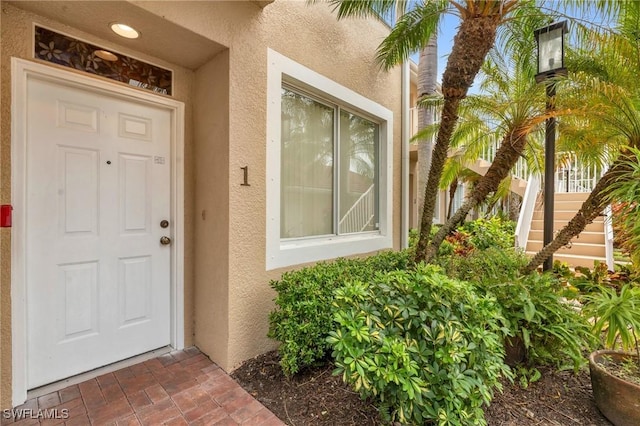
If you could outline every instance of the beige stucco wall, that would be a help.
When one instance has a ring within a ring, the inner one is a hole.
[[[266,338],[269,311],[273,308],[273,293],[268,284],[269,279],[279,277],[282,270],[265,272],[266,196],[265,184],[266,166],[266,97],[267,51],[268,47],[337,82],[385,106],[394,112],[394,206],[400,206],[400,124],[401,84],[399,68],[385,74],[374,61],[374,50],[389,31],[383,23],[373,20],[345,20],[338,23],[328,4],[320,3],[310,6],[302,1],[276,1],[261,10],[250,2],[197,2],[186,5],[173,2],[145,2],[135,3],[230,48],[229,139],[229,221],[228,340],[226,358],[221,364],[224,369],[232,369],[245,359],[273,348],[275,343]],[[205,336],[196,334],[196,342],[213,347],[228,336],[215,333]],[[393,217],[394,245],[399,248],[400,210],[396,208]],[[250,187],[240,186],[243,166],[249,166]],[[197,295],[202,291],[213,292],[201,288],[201,277],[197,277]],[[222,309],[220,300],[210,309]]]
[[[195,344],[212,358],[222,365],[227,363],[227,348],[229,337],[228,327],[229,237],[229,50],[219,54],[196,72],[196,89],[194,98],[195,148],[195,284]]]
[[[229,48],[196,70],[188,70],[135,51],[131,55],[175,70],[176,98],[186,102],[185,203],[185,335],[226,370],[231,370],[244,360],[275,347],[275,343],[267,338],[268,314],[273,308],[274,294],[268,284],[269,280],[279,277],[283,270],[265,271],[266,215],[266,103],[267,47],[272,49],[390,109],[394,113],[393,186],[393,242],[396,249],[400,244],[400,127],[401,85],[399,68],[384,73],[374,61],[375,48],[389,31],[384,24],[375,20],[347,20],[338,22],[326,3],[308,5],[303,1],[277,0],[263,8],[252,2],[146,2],[131,2],[141,8]],[[2,4],[2,71],[0,167],[0,201],[10,203],[10,124],[10,56],[31,58],[32,21],[36,20],[44,25],[127,54],[128,50],[66,26]],[[11,348],[10,331],[9,230],[0,232],[0,313],[2,336],[0,340],[0,406],[10,405]],[[249,167],[249,186],[242,186],[242,167]]]

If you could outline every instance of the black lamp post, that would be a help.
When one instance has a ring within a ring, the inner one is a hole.
[[[564,36],[567,32],[567,21],[562,21],[534,31],[534,35],[538,46],[538,72],[535,77],[537,82],[545,81],[547,100],[546,107],[547,113],[555,108],[555,97],[556,93],[554,80],[549,80],[557,75],[567,75],[567,70],[564,66]],[[546,120],[545,149],[544,198],[544,219],[543,246],[550,244],[553,239],[554,215],[554,203],[555,145],[556,121],[555,117],[551,117]],[[543,268],[545,271],[553,269],[553,255],[545,261]]]

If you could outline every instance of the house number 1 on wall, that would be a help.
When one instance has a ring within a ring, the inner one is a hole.
[[[239,184],[242,186],[250,186],[250,184],[248,182],[248,166],[244,166],[246,167],[242,167],[239,169],[243,170],[243,183]]]

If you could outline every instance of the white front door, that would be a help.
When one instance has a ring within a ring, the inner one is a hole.
[[[162,236],[171,237],[171,114],[169,110],[55,82],[31,78],[27,84],[26,209],[27,352],[27,387],[32,388],[170,344],[170,304],[171,248],[160,242]]]

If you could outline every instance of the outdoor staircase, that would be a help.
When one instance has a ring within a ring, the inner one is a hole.
[[[595,261],[606,262],[605,231],[605,217],[601,215],[588,225],[582,233],[572,239],[568,245],[561,248],[554,254],[554,259],[567,263],[570,267],[582,266],[593,268]],[[576,213],[590,194],[586,193],[556,193],[554,200],[554,234],[563,228]],[[542,197],[540,193],[536,202],[526,247],[526,253],[532,256],[543,248],[543,208]]]
[[[529,174],[525,160],[520,159],[511,172],[510,191],[523,197],[521,210],[516,231],[516,247],[523,248],[530,257],[536,254],[543,248],[543,205],[540,179]],[[609,268],[613,268],[613,233],[610,222],[605,223],[604,214],[597,218],[567,245],[554,252],[554,259],[565,263],[572,267],[581,266],[593,268],[595,261],[607,263]],[[560,230],[573,218],[589,195],[599,176],[599,172],[595,169],[581,167],[579,161],[574,158],[571,163],[575,166],[570,169],[562,169],[557,179],[557,186],[554,202],[554,235]],[[479,159],[465,167],[484,177],[499,147],[497,143],[485,148]],[[456,155],[456,149],[450,149],[449,155]]]

